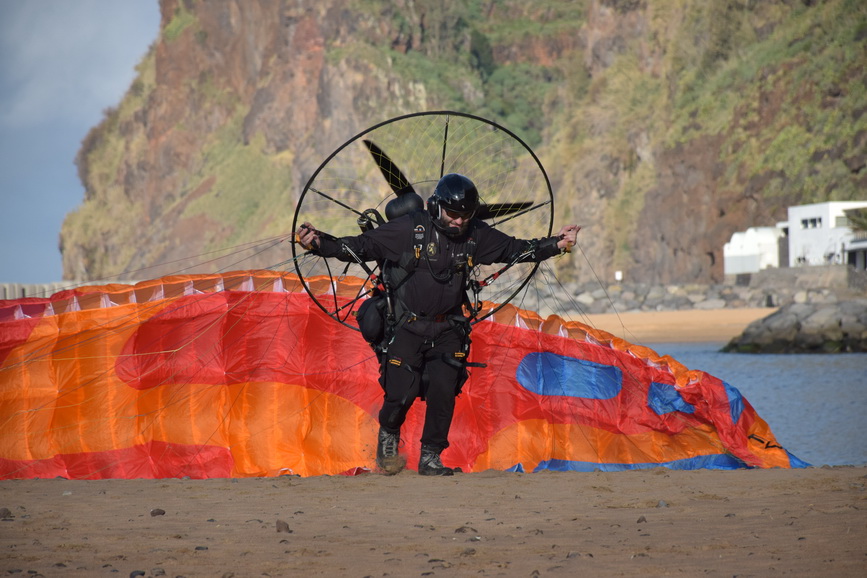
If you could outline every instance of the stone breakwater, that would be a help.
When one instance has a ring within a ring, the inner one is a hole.
[[[730,285],[705,285],[699,284],[671,285],[615,284],[606,287],[572,284],[565,284],[556,297],[558,311],[572,315],[687,310],[703,310],[733,308],[778,307],[791,303],[815,305],[835,304],[850,295],[850,291],[831,288],[803,289],[792,287],[767,288]],[[521,307],[543,312],[550,297],[539,291],[536,295],[528,294]]]
[[[749,325],[740,336],[732,339],[722,351],[752,353],[820,353],[867,352],[867,297],[823,304],[791,303],[782,307],[774,313]]]
[[[542,291],[525,301],[523,307],[541,312],[552,297],[557,300],[558,311],[565,311],[571,314],[598,314],[649,311],[702,310],[731,308],[780,307],[791,304],[830,305],[852,298],[867,297],[867,273],[844,265],[831,265],[794,268],[771,269],[730,279],[729,283],[708,285],[704,284],[656,285],[622,283],[604,286],[598,283],[563,284],[563,290],[547,295]]]

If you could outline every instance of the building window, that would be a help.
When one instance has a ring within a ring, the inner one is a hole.
[[[815,217],[817,218],[801,219],[801,229],[813,229],[822,227],[822,217]]]

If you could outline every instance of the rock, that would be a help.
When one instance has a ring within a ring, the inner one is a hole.
[[[841,332],[845,335],[857,335],[861,332],[867,323],[859,319],[857,316],[841,311],[841,314],[839,324]]]
[[[706,295],[701,293],[692,293],[687,295],[687,297],[691,303],[695,304],[700,303],[706,299]]]
[[[736,337],[725,347],[723,351],[770,353],[810,353],[867,352],[867,298],[856,298],[833,302],[813,303],[793,302],[761,320],[751,323],[740,336]]]
[[[285,521],[277,519],[276,524],[276,531],[279,533],[293,533],[293,531]]]
[[[591,296],[596,300],[608,299],[608,295],[606,289],[600,288],[591,292]]]
[[[668,302],[669,308],[673,310],[679,310],[690,309],[693,305],[686,295],[678,295],[671,298]]]
[[[575,300],[579,303],[583,305],[588,306],[593,304],[595,300],[593,296],[588,292],[584,292],[575,297]]]
[[[801,331],[806,333],[815,334],[822,334],[829,335],[838,339],[843,336],[840,327],[841,315],[839,310],[835,307],[823,306],[805,318],[801,323]]]
[[[646,300],[651,299],[660,300],[666,295],[666,291],[662,287],[658,286],[653,286],[646,292]]]
[[[696,304],[695,308],[701,310],[720,309],[725,308],[726,304],[725,300],[716,298],[718,299],[709,299]]]

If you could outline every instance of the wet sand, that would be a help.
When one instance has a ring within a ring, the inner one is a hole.
[[[663,469],[610,473],[554,473],[522,474],[490,471],[445,478],[424,478],[409,470],[393,477],[368,472],[360,475],[227,480],[9,480],[0,482],[0,575],[24,576],[546,576],[699,575],[722,576],[867,576],[867,467],[824,467],[797,470],[677,471]],[[726,341],[767,310],[625,314],[613,325],[595,315],[594,326],[645,343],[672,341]],[[629,333],[616,331],[622,321]]]

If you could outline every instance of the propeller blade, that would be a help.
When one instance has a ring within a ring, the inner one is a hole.
[[[515,203],[494,203],[480,205],[477,211],[476,217],[485,220],[497,217],[501,217],[524,210],[532,206],[533,202],[517,202]]]
[[[399,196],[409,192],[415,192],[412,186],[408,180],[398,167],[394,164],[387,154],[375,144],[367,139],[362,141],[367,147],[389,185],[395,194]]]

